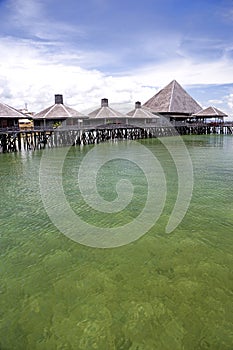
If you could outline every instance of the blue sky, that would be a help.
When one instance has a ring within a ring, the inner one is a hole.
[[[223,110],[233,117],[233,0],[198,0],[194,1],[174,0],[145,0],[141,1],[123,0],[68,0],[64,1],[46,0],[0,0],[0,101],[22,109],[26,102],[30,110],[38,111],[52,104],[56,93],[62,93],[66,104],[81,111],[98,106],[101,98],[108,97],[110,104],[115,104],[122,110],[128,111],[137,99],[143,103],[175,78],[204,108],[211,105]]]

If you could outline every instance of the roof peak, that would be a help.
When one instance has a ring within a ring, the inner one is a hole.
[[[26,116],[26,115],[15,108],[10,106],[9,105],[4,103],[0,103],[0,115],[1,117],[12,118],[25,118]]]
[[[185,90],[176,80],[172,80],[171,82],[158,92],[150,99],[143,105],[151,108],[154,112],[161,113],[167,113],[172,114],[170,113],[179,114],[190,115],[199,111],[201,107]]]
[[[33,116],[33,118],[38,119],[58,119],[77,118],[82,118],[86,116],[84,114],[79,112],[75,109],[64,104],[63,101],[63,95],[59,94],[55,94],[55,103],[51,106],[48,107],[37,113]]]
[[[227,117],[227,114],[217,108],[213,106],[208,106],[210,107],[204,108],[197,113],[193,114],[198,117],[199,115],[200,117],[203,116],[203,117],[212,116]]]
[[[101,101],[101,107],[89,113],[88,116],[91,118],[99,118],[104,119],[102,118],[117,117],[124,117],[126,116],[122,113],[117,111],[109,106],[107,98],[102,98]]]

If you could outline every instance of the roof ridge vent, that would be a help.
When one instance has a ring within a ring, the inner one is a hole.
[[[61,94],[55,94],[55,104],[63,104],[63,95]]]
[[[102,100],[101,98],[101,107],[108,107],[108,99],[107,98],[103,98]]]

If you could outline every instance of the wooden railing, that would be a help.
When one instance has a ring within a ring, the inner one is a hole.
[[[172,127],[170,126],[177,127],[233,127],[233,121],[229,122],[212,122],[208,123],[198,122],[187,122],[175,121],[164,124],[160,122],[150,123],[136,122],[132,121],[133,126],[137,128],[148,128],[153,127],[151,128],[162,127]],[[81,125],[83,126],[77,125],[62,125],[58,128],[54,128],[51,126],[35,126],[32,128],[26,128],[12,127],[0,128],[0,133],[8,133],[31,132],[37,132],[35,131],[42,132],[44,131],[51,132],[56,130],[59,131],[85,130],[98,129],[98,125],[94,124],[88,125]],[[131,125],[129,123],[129,128]],[[107,123],[106,126],[107,128]],[[116,126],[117,128],[117,123]]]

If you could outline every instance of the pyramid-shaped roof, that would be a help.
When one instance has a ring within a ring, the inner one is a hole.
[[[62,95],[55,95],[55,104],[37,113],[33,116],[33,119],[56,119],[79,118],[86,118],[85,115],[72,108],[67,106],[63,104],[63,99]]]
[[[157,93],[144,104],[144,106],[151,108],[154,112],[168,114],[173,114],[190,115],[196,113],[202,109],[200,105],[190,96],[176,80],[174,80],[165,87]]]
[[[199,117],[227,117],[227,114],[212,106],[211,106],[209,107],[208,107],[204,109],[203,109],[197,113],[194,114],[194,116]]]
[[[119,112],[108,106],[108,99],[104,98],[105,99],[101,99],[101,107],[88,114],[89,118],[96,118],[100,119],[111,118],[120,118],[124,117],[125,119],[125,115],[123,113]]]
[[[7,118],[22,119],[27,117],[22,113],[14,108],[6,104],[2,103],[0,103],[0,118]]]
[[[135,108],[131,111],[127,113],[127,116],[129,116],[133,118],[142,118],[159,119],[159,116],[156,115],[152,113],[152,112],[148,107],[142,106],[141,105],[141,104],[138,100],[135,104]]]

